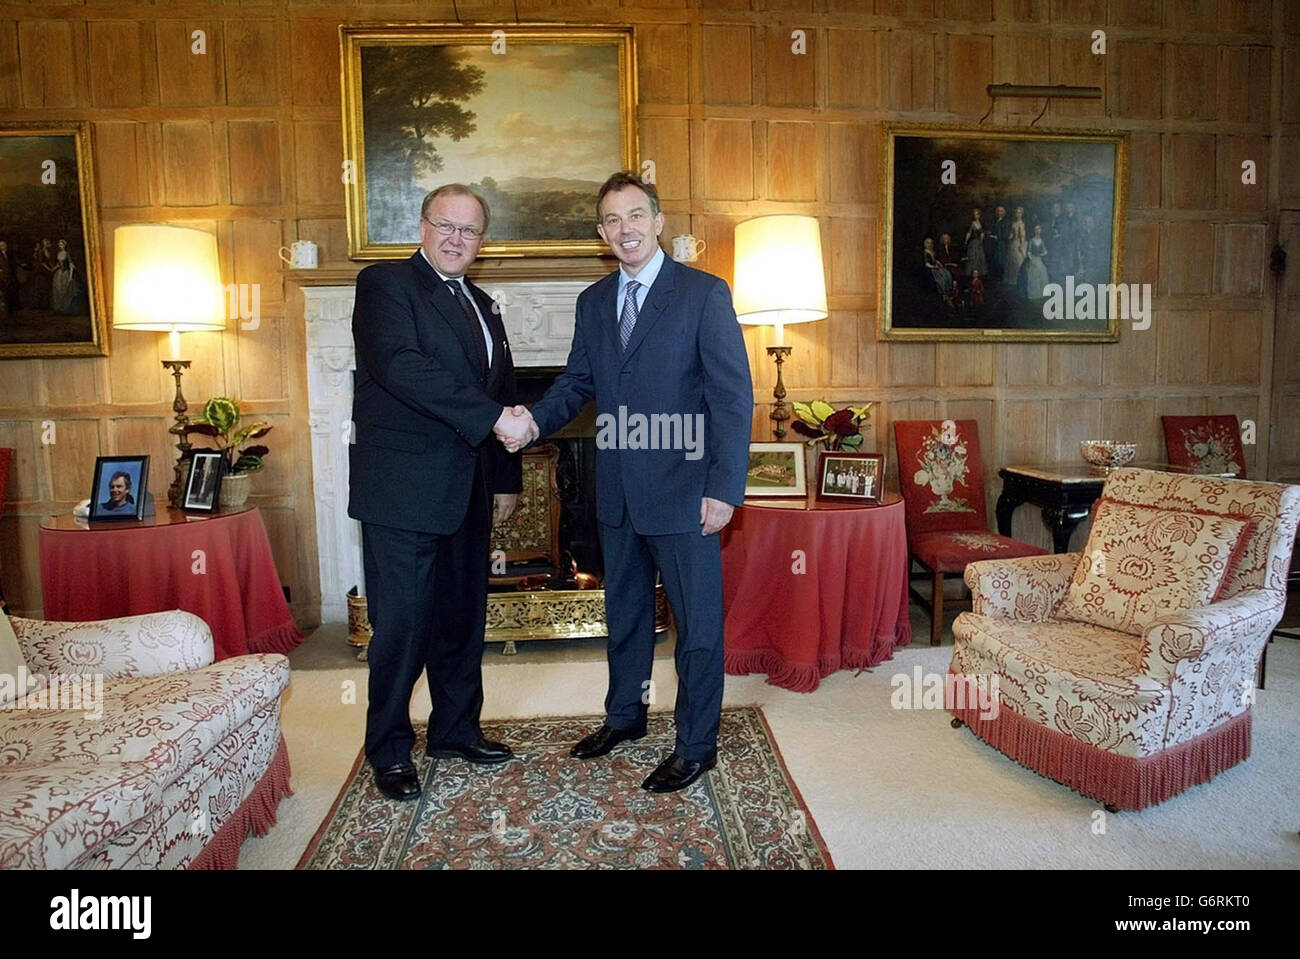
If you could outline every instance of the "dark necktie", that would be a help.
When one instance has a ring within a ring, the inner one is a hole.
[[[631,279],[626,286],[624,303],[619,322],[619,332],[621,347],[625,351],[638,318],[638,311],[636,295],[640,285],[637,281]]]
[[[471,339],[475,346],[475,356],[481,370],[486,370],[489,366],[485,342],[479,318],[460,281],[456,280],[447,280],[447,284],[457,301],[470,324],[471,334]]]

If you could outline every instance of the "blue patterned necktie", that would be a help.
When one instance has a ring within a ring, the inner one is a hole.
[[[636,294],[641,284],[634,280],[630,280],[626,287],[624,303],[619,322],[619,333],[622,349],[625,351],[638,318],[638,312]]]

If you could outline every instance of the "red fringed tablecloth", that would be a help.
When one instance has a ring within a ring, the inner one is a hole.
[[[813,692],[824,677],[840,669],[873,666],[892,657],[894,649],[911,641],[907,591],[908,559],[903,504],[897,496],[889,496],[884,505],[869,508],[815,507],[782,508],[748,503],[737,510],[722,535],[723,598],[725,621],[725,670],[732,675],[767,672],[769,683],[794,691]]]
[[[42,524],[39,540],[45,619],[53,621],[92,621],[179,608],[197,615],[209,625],[213,634],[216,661],[251,652],[287,652],[303,641],[284,598],[260,511],[253,509],[202,518],[160,508],[158,517],[138,522],[96,522],[88,528],[74,523],[71,517],[56,517]]]

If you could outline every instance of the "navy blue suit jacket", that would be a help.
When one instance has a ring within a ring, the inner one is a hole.
[[[476,461],[481,463],[488,493],[510,493],[522,490],[521,458],[507,453],[491,432],[504,407],[516,403],[516,381],[504,328],[490,298],[472,283],[468,285],[493,338],[492,364],[482,370],[472,336],[481,337],[481,329],[469,323],[454,295],[418,250],[409,260],[371,265],[358,275],[352,324],[357,361],[350,468],[349,516],[357,520],[406,530],[447,535],[459,529],[467,513]]]
[[[612,273],[581,292],[577,302],[574,338],[566,369],[532,409],[543,437],[569,422],[589,399],[595,398],[597,414],[597,519],[607,525],[621,525],[626,511],[636,532],[645,536],[699,531],[701,499],[705,496],[737,505],[743,501],[754,401],[747,353],[725,281],[667,258],[647,295],[625,352],[619,344],[617,309],[618,271]],[[600,440],[602,421],[616,427],[605,435],[617,435],[619,422],[634,423],[635,413],[646,417],[680,414],[682,419],[700,414],[703,426],[698,459],[683,449],[620,449]]]

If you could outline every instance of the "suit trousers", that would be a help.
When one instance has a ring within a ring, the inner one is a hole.
[[[483,694],[481,664],[483,655],[491,520],[489,502],[481,466],[476,466],[468,511],[460,528],[447,536],[363,523],[362,531],[368,612],[373,632],[368,648],[369,694],[365,739],[365,756],[379,770],[409,759],[415,737],[410,718],[410,700],[421,671],[426,671],[432,704],[427,741],[438,746],[466,745],[479,739]]]
[[[609,636],[608,647],[609,687],[605,703],[607,725],[622,730],[645,723],[654,652],[655,572],[657,565],[674,616],[677,634],[675,656],[678,686],[675,709],[676,751],[684,760],[703,761],[716,752],[724,683],[721,551],[719,535],[702,536],[700,532],[660,535],[638,535],[625,512],[621,526],[599,525],[605,566],[606,611]]]

